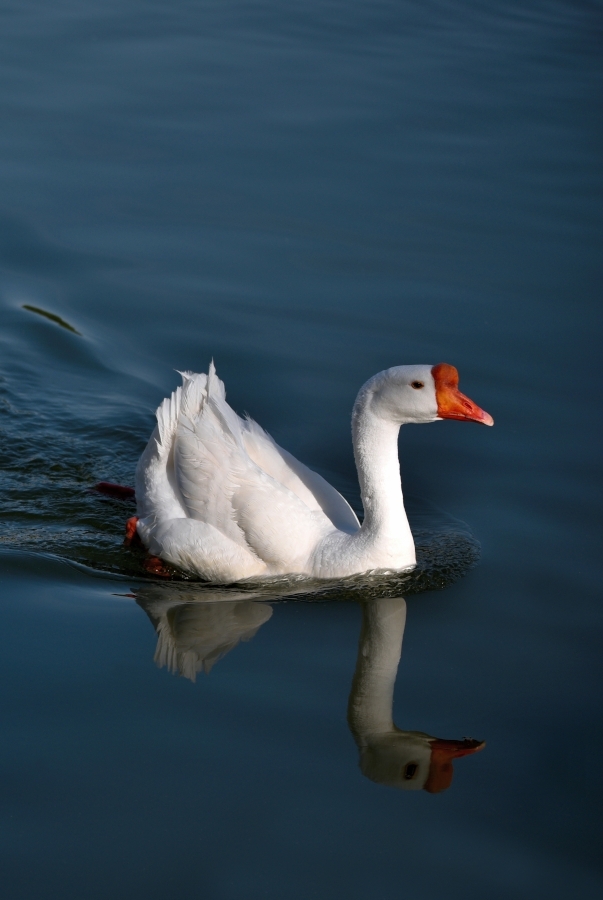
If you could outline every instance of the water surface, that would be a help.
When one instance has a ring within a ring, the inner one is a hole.
[[[3,868],[10,898],[163,898],[187,893],[217,900],[350,897],[599,897],[601,612],[597,538],[599,530],[600,167],[601,5],[594,3],[495,2],[197,3],[3,0],[1,33],[0,372],[2,614],[5,618],[2,771]],[[128,483],[153,425],[153,409],[179,381],[175,369],[205,370],[213,357],[234,409],[251,414],[285,447],[324,475],[359,508],[348,421],[355,394],[367,377],[393,364],[450,362],[459,368],[462,390],[496,418],[493,430],[455,422],[402,430],[400,445],[403,482],[428,551],[451,532],[457,569],[407,594],[407,618],[392,717],[399,733],[486,741],[485,749],[454,762],[454,778],[446,791],[402,790],[363,760],[362,739],[346,719],[362,624],[378,600],[336,591],[322,597],[199,597],[192,585],[154,582],[121,543],[130,505],[88,491],[100,479]]]

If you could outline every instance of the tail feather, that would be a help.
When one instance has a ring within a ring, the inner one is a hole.
[[[207,396],[207,375],[185,371],[179,373],[183,380],[182,386],[175,389],[169,397],[165,398],[156,410],[156,415],[158,427],[158,436],[157,441],[160,448],[168,449],[171,445],[181,414],[191,419],[198,415]]]
[[[156,414],[158,430],[158,436],[157,441],[159,446],[166,448],[170,446],[177,424],[180,413],[182,397],[182,388],[178,387],[169,397],[165,398],[156,410]]]
[[[182,387],[182,400],[180,414],[187,419],[192,424],[200,413],[207,399],[208,393],[208,378],[204,373],[186,378]]]
[[[225,401],[226,395],[224,383],[221,380],[217,375],[213,359],[212,360],[209,367],[207,378],[207,395],[209,399],[219,402],[221,401]]]

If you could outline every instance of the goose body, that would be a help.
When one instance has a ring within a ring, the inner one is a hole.
[[[396,442],[400,426],[408,422],[429,422],[444,418],[462,418],[492,424],[491,418],[458,391],[458,376],[453,366],[399,366],[377,374],[361,388],[354,406],[352,421],[353,443],[365,514],[362,526],[348,503],[328,482],[276,444],[262,428],[250,419],[241,419],[226,402],[225,390],[212,362],[208,374],[182,373],[183,383],[157,409],[157,425],[136,469],[137,533],[149,552],[175,567],[217,584],[295,574],[318,578],[338,578],[377,569],[402,570],[415,566],[414,543],[404,508]]]

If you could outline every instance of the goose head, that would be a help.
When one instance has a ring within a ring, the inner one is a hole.
[[[465,421],[473,421],[493,426],[493,418],[459,390],[459,376],[456,368],[446,363],[434,365],[412,365],[392,367],[375,375],[364,385],[359,394],[356,409],[357,414],[361,409],[368,409],[379,418],[400,424],[409,423],[427,423],[444,419],[455,419]]]

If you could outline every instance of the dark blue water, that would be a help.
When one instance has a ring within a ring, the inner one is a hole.
[[[600,428],[601,154],[601,4],[565,0],[282,3],[4,0],[0,4],[0,315],[0,480],[3,649],[1,822],[4,891],[12,898],[162,898],[186,895],[221,900],[366,898],[588,898],[600,896],[601,767]],[[470,538],[457,546],[467,573],[421,586],[447,588],[410,595],[392,713],[403,743],[408,729],[444,738],[486,740],[483,751],[455,761],[452,785],[436,794],[393,787],[378,758],[368,775],[346,717],[362,622],[379,615],[379,598],[333,592],[321,602],[204,595],[193,586],[145,580],[141,557],[120,547],[130,505],[88,491],[99,479],[130,483],[158,403],[179,381],[174,369],[204,371],[213,356],[235,410],[249,412],[285,447],[324,475],[358,506],[348,419],[357,389],[370,375],[393,364],[450,362],[459,368],[462,389],[496,418],[493,430],[456,422],[401,432],[403,483],[424,523],[466,522],[482,548],[477,567]]]

